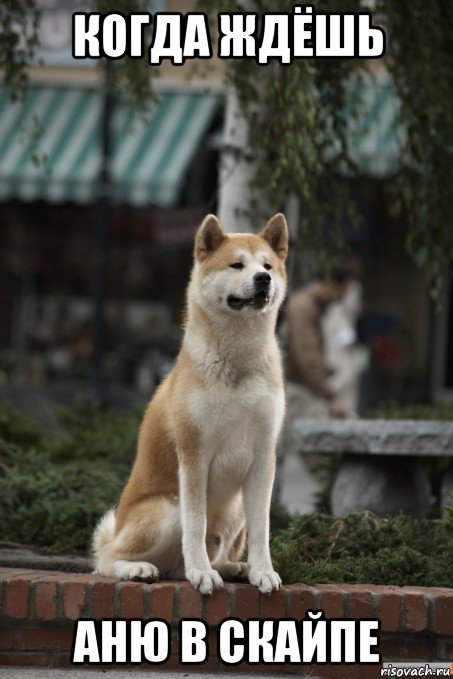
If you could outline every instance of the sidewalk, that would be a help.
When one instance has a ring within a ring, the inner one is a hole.
[[[88,667],[84,668],[50,669],[0,667],[0,677],[11,679],[103,679],[110,673],[118,678],[129,677],[133,679],[145,679],[153,675],[168,679],[206,679],[206,677],[216,677],[216,679],[238,679],[271,677],[275,679],[288,679],[289,674],[277,674],[273,672],[266,673],[240,672],[203,672],[189,667],[185,670],[177,671],[165,670],[161,667],[151,670],[116,669],[108,670],[95,670]]]

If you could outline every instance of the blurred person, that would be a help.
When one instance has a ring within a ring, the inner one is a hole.
[[[276,478],[273,496],[291,510],[301,513],[311,511],[314,506],[316,493],[320,491],[319,482],[310,469],[308,465],[291,443],[290,434],[293,422],[300,418],[316,418],[343,417],[347,416],[347,408],[337,396],[328,378],[323,327],[323,317],[329,306],[335,299],[342,298],[352,274],[346,269],[337,269],[329,280],[318,279],[295,290],[289,297],[286,313],[286,345],[287,349],[286,372],[287,379],[286,390],[286,412],[285,425],[278,450]]]
[[[356,279],[351,279],[347,283],[343,296],[329,306],[323,318],[323,327],[327,368],[329,376],[329,383],[337,399],[343,404],[348,417],[356,417],[358,413],[359,387],[361,375],[367,367],[368,359],[368,350],[358,342],[357,323],[363,308],[362,291],[362,284]]]
[[[318,279],[298,289],[290,296],[287,309],[287,427],[296,418],[346,417],[347,408],[337,395],[328,377],[323,326],[323,317],[331,303],[343,295],[351,278],[350,272],[345,269],[334,270],[332,278],[328,280]]]

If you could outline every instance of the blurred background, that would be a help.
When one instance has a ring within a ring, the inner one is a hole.
[[[182,66],[149,66],[147,59],[74,60],[71,55],[71,17],[75,10],[175,12],[206,11],[211,18],[211,37],[218,35],[216,13],[254,7],[262,13],[276,11],[272,0],[18,0],[0,3],[0,509],[7,518],[0,526],[0,564],[37,567],[36,550],[87,554],[95,521],[118,500],[134,458],[137,433],[144,406],[173,363],[181,341],[185,291],[192,264],[193,235],[206,212],[216,212],[227,231],[258,230],[277,211],[285,212],[290,230],[289,293],[277,327],[287,369],[287,423],[279,445],[275,496],[271,516],[274,563],[286,582],[364,582],[453,586],[446,564],[451,561],[453,471],[448,423],[299,422],[299,441],[290,436],[301,416],[453,420],[452,159],[453,118],[452,5],[439,0],[411,0],[410,6],[388,0],[320,0],[313,5],[324,12],[372,11],[374,24],[386,28],[388,53],[381,59],[300,59],[285,67],[274,58],[264,67],[249,59],[188,61]],[[404,442],[394,437],[395,455],[343,455],[335,451],[301,446],[307,427],[323,427],[328,441],[342,442],[332,431],[398,431],[406,426]],[[65,563],[49,567],[90,570],[90,563]],[[153,26],[144,34],[145,55],[152,38]],[[279,3],[280,11],[292,12],[292,3]],[[367,511],[346,516],[351,508]]]
[[[210,65],[174,67],[165,60],[153,85],[155,97],[144,114],[135,110],[134,104],[115,87],[116,65],[92,60],[74,60],[71,56],[71,13],[85,5],[65,0],[39,0],[38,46],[27,73],[29,80],[21,96],[11,99],[11,87],[3,82],[0,99],[0,397],[43,418],[54,403],[68,403],[79,393],[113,406],[128,406],[144,403],[170,367],[179,347],[185,287],[190,273],[193,235],[206,212],[227,212],[228,191],[234,190],[234,180],[219,178],[222,155],[230,150],[232,130],[225,141],[226,62],[213,58]],[[356,167],[340,179],[361,220],[355,228],[344,218],[341,228],[361,284],[363,301],[356,322],[356,341],[365,350],[357,411],[363,414],[392,398],[400,404],[427,403],[449,399],[453,394],[453,310],[449,275],[436,313],[423,273],[405,251],[407,223],[404,211],[395,217],[388,191],[399,171],[402,150],[398,96],[384,59],[371,62],[358,87],[362,103],[361,121],[350,131],[350,151]],[[190,11],[194,3],[172,0],[148,2],[150,11]],[[291,287],[301,279],[296,265],[292,270]],[[292,222],[291,206],[282,205]]]

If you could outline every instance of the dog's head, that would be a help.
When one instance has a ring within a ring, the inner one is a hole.
[[[196,234],[194,252],[195,262],[192,281],[196,288],[196,298],[201,307],[208,313],[222,312],[236,315],[265,314],[272,309],[278,309],[284,298],[286,287],[285,261],[288,249],[288,230],[284,215],[276,214],[258,235],[252,234],[225,233],[215,215],[207,215]]]

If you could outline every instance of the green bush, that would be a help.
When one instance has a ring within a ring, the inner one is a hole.
[[[7,450],[1,449],[2,456],[6,451],[7,461],[2,466],[0,477],[0,514],[7,519],[1,523],[0,534],[3,540],[18,541],[28,544],[34,543],[52,551],[83,550],[87,547],[95,522],[118,498],[127,475],[127,469],[123,469],[123,480],[117,470],[100,469],[73,461],[55,465],[47,453],[32,448],[26,453],[11,444]]]
[[[2,441],[14,443],[25,448],[42,446],[43,442],[43,433],[39,425],[17,410],[7,404],[3,403],[0,406],[0,441]]]
[[[72,409],[62,409],[59,414],[60,432],[46,437],[37,425],[23,415],[4,405],[0,406],[0,514],[8,519],[0,523],[0,539],[38,545],[50,551],[81,550],[87,549],[95,523],[109,507],[116,503],[129,474],[134,452],[139,416],[137,412],[119,413],[89,405],[82,400],[77,400]]]
[[[91,404],[84,399],[78,397],[71,408],[61,408],[58,413],[58,419],[62,432],[50,442],[49,451],[51,456],[56,462],[73,459],[79,462],[85,460],[90,462],[114,464],[119,463],[128,463],[133,459],[141,413],[137,410],[119,413],[110,409],[104,409],[96,404]]]
[[[428,404],[418,404],[402,405],[393,400],[383,402],[375,409],[368,412],[365,417],[372,419],[399,419],[422,420],[435,420],[444,421],[453,420],[453,404],[440,402],[434,405]]]
[[[275,566],[285,582],[304,582],[309,583],[338,582],[389,583],[397,585],[453,586],[453,572],[445,565],[453,562],[453,542],[448,521],[428,519],[416,519],[403,515],[387,519],[381,519],[367,512],[353,513],[340,519],[321,513],[315,513],[293,517],[286,527],[274,533],[271,544]]]

